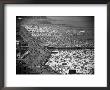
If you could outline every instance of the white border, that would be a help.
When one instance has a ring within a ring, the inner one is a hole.
[[[107,85],[107,42],[107,6],[106,4],[100,5],[95,4],[93,5],[75,5],[51,5],[17,5],[15,4],[11,5],[11,4],[5,6],[5,46],[6,49],[5,54],[5,87],[62,87],[60,86],[65,87],[106,87]],[[95,75],[16,75],[16,16],[95,16]]]

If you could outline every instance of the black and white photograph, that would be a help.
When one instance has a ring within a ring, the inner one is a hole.
[[[26,4],[27,5],[6,5],[5,10],[5,22],[6,22],[5,26],[6,32],[5,31],[6,39],[6,44],[5,76],[6,80],[5,86],[8,87],[101,87],[106,87],[107,85],[107,28],[107,5],[87,5],[89,4],[79,5],[42,5],[44,4],[38,5],[34,4],[30,5]]]
[[[30,74],[43,75],[88,75],[94,75],[95,73],[95,64],[94,57],[95,57],[94,53],[95,49],[94,44],[95,40],[94,39],[94,21],[95,17],[93,16],[16,16],[16,73],[17,75],[22,74],[26,74],[26,75]]]

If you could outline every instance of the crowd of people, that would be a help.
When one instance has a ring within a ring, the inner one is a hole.
[[[57,71],[62,74],[69,74],[69,70],[76,70],[76,72],[72,74],[94,74],[94,50],[92,49],[83,49],[81,50],[65,50],[57,51],[57,52],[56,54],[52,54],[51,59],[50,57],[49,61],[45,64],[48,65],[53,68],[56,72]]]
[[[84,30],[76,30],[72,27],[63,25],[43,24],[37,24],[39,25],[34,25],[34,28],[33,25],[27,26],[28,25],[18,28],[20,30],[19,33],[19,37],[21,36],[23,40],[20,41],[20,43],[18,39],[17,42],[17,50],[16,48],[17,53],[17,57],[16,59],[20,61],[20,60],[26,62],[24,63],[28,64],[28,68],[31,68],[32,72],[31,72],[32,74],[34,69],[35,73],[43,74],[47,73],[47,74],[51,73],[64,74],[94,74],[94,43],[93,38],[87,38],[92,34]],[[56,48],[58,49],[53,49],[53,52],[57,52],[55,54],[51,53],[52,50],[48,49],[52,47]],[[21,41],[24,41],[26,45],[24,46],[20,45]],[[61,48],[64,47],[68,48],[73,47],[73,49],[59,49],[57,48]]]

